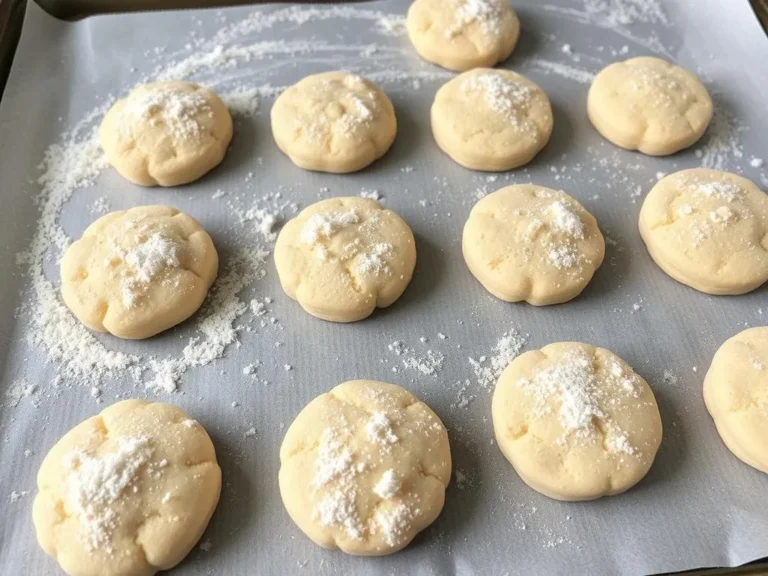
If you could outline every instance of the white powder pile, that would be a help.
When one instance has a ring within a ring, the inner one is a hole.
[[[690,185],[692,191],[696,194],[708,199],[717,199],[724,200],[728,202],[732,202],[737,199],[743,194],[743,190],[738,185],[725,181],[713,181],[711,182],[696,182]]]
[[[446,37],[451,38],[459,34],[469,25],[476,23],[484,34],[493,38],[497,37],[501,32],[499,21],[502,15],[502,3],[498,0],[456,0],[455,4],[453,25],[445,30]]]
[[[374,493],[378,495],[381,499],[387,500],[392,498],[400,491],[401,483],[392,468],[384,472],[379,480],[373,488]]]
[[[390,420],[386,413],[378,411],[372,414],[365,427],[369,440],[376,444],[388,452],[390,445],[399,442],[399,437],[395,434]]]
[[[708,214],[709,219],[714,223],[722,224],[726,224],[730,222],[734,217],[735,219],[735,214],[726,206],[719,206],[716,210],[712,211]]]
[[[468,360],[474,372],[479,385],[489,391],[493,389],[498,379],[503,371],[520,353],[526,343],[525,338],[513,329],[511,329],[502,335],[493,348],[493,354],[489,359],[485,355],[481,356],[476,360],[471,357]]]
[[[255,117],[259,113],[261,97],[261,88],[255,88],[241,87],[239,89],[223,94],[222,99],[232,114],[233,113],[248,118]]]
[[[532,92],[529,87],[509,80],[497,74],[482,74],[465,79],[460,88],[468,94],[481,92],[484,97],[484,101],[490,109],[504,116],[507,120],[514,121],[523,109],[529,105]]]
[[[379,508],[376,513],[375,520],[388,545],[393,546],[397,545],[400,539],[410,528],[412,519],[421,512],[419,509],[413,510],[403,502],[399,502],[391,508]]]
[[[638,395],[633,381],[625,376],[622,367],[616,362],[605,375],[605,381],[598,381],[592,359],[579,350],[567,354],[557,362],[538,372],[531,378],[521,378],[515,383],[534,399],[533,415],[539,417],[550,414],[552,410],[551,404],[559,404],[557,415],[565,435],[573,435],[580,438],[593,438],[598,434],[602,435],[611,434],[605,440],[610,450],[631,455],[635,453],[635,449],[629,442],[625,434],[618,426],[600,407],[601,401],[609,401],[614,394]]]
[[[359,193],[360,197],[377,201],[380,201],[384,198],[378,190],[370,190],[364,189]]]
[[[581,255],[577,249],[568,245],[550,245],[547,251],[547,258],[550,263],[557,268],[562,270],[571,268],[575,266],[579,263]]]
[[[364,470],[365,465],[361,463],[355,464],[352,454],[338,438],[339,432],[331,428],[326,428],[323,432],[315,463],[314,475],[312,481],[312,487],[317,490],[333,482],[338,486],[316,504],[313,514],[315,518],[322,526],[331,527],[342,527],[350,538],[361,539],[365,528],[359,517],[356,507],[356,493],[351,484],[352,479],[358,474]]]
[[[344,447],[343,443],[338,438],[338,434],[333,428],[326,428],[323,432],[315,463],[315,472],[311,485],[316,489],[324,486],[337,479],[342,484],[348,483],[353,477],[363,470],[364,466],[362,463],[355,465],[350,449]]]
[[[363,275],[373,274],[371,275],[390,274],[390,269],[387,263],[387,259],[392,257],[392,246],[387,243],[377,243],[367,252],[359,254],[357,258],[357,272]]]
[[[163,125],[167,127],[175,139],[198,139],[203,131],[200,120],[204,114],[212,118],[213,113],[205,98],[197,92],[166,89],[147,91],[132,94],[126,101],[122,114],[120,129],[125,135],[132,136],[138,120],[147,121],[154,126]]]
[[[304,244],[315,245],[320,241],[329,239],[340,230],[347,226],[359,223],[360,219],[355,211],[350,210],[342,212],[320,213],[312,214],[305,223],[301,233],[300,239]]]
[[[551,223],[556,229],[567,234],[573,238],[580,239],[584,239],[584,225],[579,216],[573,211],[562,201],[556,201],[549,205],[548,210],[551,216]]]
[[[140,469],[148,463],[153,453],[147,438],[119,438],[117,451],[96,456],[87,454],[80,450],[75,450],[65,457],[64,466],[70,471],[67,476],[67,494],[68,504],[80,520],[80,536],[90,551],[102,548],[111,554],[111,535],[116,526],[116,513],[109,508],[123,493],[129,486],[135,486]]]
[[[324,527],[342,527],[348,537],[361,541],[365,527],[358,514],[356,506],[356,491],[352,489],[342,490],[336,489],[319,501],[315,507],[314,514],[315,519]]]
[[[154,233],[127,250],[114,243],[112,249],[115,256],[123,260],[130,269],[130,274],[123,275],[121,282],[122,303],[125,308],[129,309],[133,307],[138,296],[145,292],[148,284],[163,270],[169,268],[176,268],[180,266],[178,255],[179,246],[178,242],[159,233]],[[136,238],[141,238],[141,234],[137,234]]]

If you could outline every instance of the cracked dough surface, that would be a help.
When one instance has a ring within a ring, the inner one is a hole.
[[[447,432],[441,421],[430,408],[406,390],[396,385],[366,380],[356,380],[343,383],[316,398],[301,411],[287,431],[280,450],[279,486],[283,502],[290,516],[300,529],[318,545],[357,555],[383,555],[399,551],[437,518],[443,508],[445,491],[451,476],[451,456]]]
[[[752,182],[735,174],[706,169],[692,169],[674,173],[660,180],[647,195],[640,212],[639,223],[640,233],[653,260],[670,276],[680,282],[702,292],[718,295],[738,295],[754,290],[768,280],[768,196]]]
[[[768,473],[768,389],[768,327],[756,327],[745,330],[729,339],[716,352],[704,381],[703,390],[705,403],[723,441],[733,454],[747,464],[763,472]]]
[[[274,138],[278,146],[297,166],[309,170],[337,173],[346,173],[361,170],[385,154],[393,142],[397,131],[397,121],[392,103],[383,91],[371,81],[349,72],[333,71],[308,76],[281,93],[271,109],[271,125]]]
[[[705,131],[712,117],[713,105],[707,90],[698,77],[685,69],[655,57],[638,57],[609,65],[595,77],[588,93],[587,108],[589,119],[601,135],[617,146],[655,156],[669,155],[688,147],[697,141]]]
[[[75,576],[147,576],[169,569],[182,561],[202,535],[218,502],[221,485],[221,473],[211,441],[203,427],[174,405],[136,400],[125,400],[112,405],[69,431],[48,453],[38,473],[38,493],[33,504],[33,516],[38,542],[47,553],[55,558],[66,573]]]
[[[426,60],[451,70],[463,71],[479,67],[490,67],[506,59],[514,49],[520,35],[520,24],[517,16],[507,0],[415,0],[408,10],[406,25],[409,37],[419,55]]]
[[[96,220],[84,232],[81,238],[70,245],[61,260],[62,295],[64,302],[79,320],[90,329],[129,339],[147,338],[184,321],[200,307],[217,275],[218,256],[210,236],[195,219],[173,208],[165,206],[140,206],[128,210],[109,213]]]
[[[431,125],[433,134],[438,146],[456,162],[469,169],[485,171],[505,171],[527,164],[547,143],[553,130],[553,117],[549,98],[539,86],[523,76],[512,71],[478,68],[461,74],[444,84],[437,92],[431,110]]]
[[[384,209],[377,201],[355,197],[345,197],[322,200],[306,208],[284,226],[278,237],[274,253],[275,263],[283,290],[309,313],[321,319],[338,322],[350,322],[367,318],[377,307],[383,308],[391,305],[400,297],[411,280],[416,260],[415,240],[406,222],[391,210]]]
[[[484,197],[474,206],[464,227],[462,245],[465,260],[471,272],[491,294],[505,301],[514,302],[524,300],[535,305],[546,305],[566,302],[581,293],[603,261],[605,250],[605,242],[594,217],[573,198],[563,192],[531,184],[508,186]]]
[[[492,402],[493,425],[498,446],[524,482],[537,491],[554,499],[570,501],[589,500],[626,491],[642,479],[650,468],[662,439],[662,423],[654,395],[647,383],[620,358],[608,350],[576,342],[552,343],[541,349],[522,354],[505,369],[497,383]]]
[[[232,119],[226,106],[213,91],[190,82],[169,81],[149,83],[137,87],[125,98],[117,101],[106,114],[99,129],[99,141],[110,163],[120,174],[133,183],[145,186],[175,186],[193,182],[222,162],[233,133]]]

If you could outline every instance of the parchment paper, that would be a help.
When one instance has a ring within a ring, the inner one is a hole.
[[[138,189],[108,169],[91,188],[76,191],[61,213],[64,230],[74,238],[97,216],[88,208],[103,195],[113,210],[144,203],[169,203],[198,217],[211,233],[225,262],[237,228],[226,200],[211,198],[219,188],[243,203],[281,188],[283,197],[304,206],[320,198],[377,189],[415,231],[419,260],[412,285],[394,306],[352,326],[327,323],[309,317],[282,293],[271,262],[266,276],[250,290],[275,300],[268,308],[280,325],[240,333],[241,347],[231,346],[222,361],[187,372],[174,395],[155,394],[128,380],[104,382],[99,404],[86,386],[51,387],[58,369],[24,341],[29,328],[15,312],[30,290],[15,255],[26,249],[36,227],[37,167],[47,146],[111,95],[120,95],[167,60],[184,57],[186,42],[209,41],[219,29],[259,11],[266,19],[277,7],[105,16],[68,24],[54,20],[30,2],[13,70],[0,109],[0,271],[0,392],[6,400],[0,414],[0,565],[4,574],[56,574],[59,568],[37,547],[31,517],[36,472],[47,450],[69,429],[120,397],[143,396],[171,401],[185,408],[211,432],[224,474],[223,496],[204,538],[210,550],[194,549],[175,574],[573,574],[638,574],[742,563],[768,555],[768,477],[739,462],[722,444],[704,407],[700,385],[713,354],[724,340],[747,326],[767,323],[766,287],[741,297],[710,297],[676,283],[651,262],[635,226],[642,199],[660,173],[712,162],[736,171],[768,188],[763,171],[751,157],[768,156],[766,113],[768,43],[746,1],[689,0],[665,2],[668,24],[649,22],[626,24],[585,10],[581,2],[516,0],[523,30],[520,44],[506,65],[527,75],[548,91],[555,111],[553,140],[529,167],[491,180],[457,166],[438,151],[429,131],[428,110],[436,88],[451,75],[420,61],[405,38],[380,35],[375,15],[279,23],[233,41],[242,44],[287,40],[356,48],[278,54],[191,77],[225,91],[237,85],[287,85],[314,71],[344,67],[365,73],[405,70],[407,79],[378,78],[397,106],[398,140],[384,159],[358,174],[339,176],[303,172],[278,152],[269,132],[269,97],[256,118],[238,118],[232,147],[222,166],[197,183],[177,190]],[[357,558],[316,547],[292,524],[281,504],[277,485],[278,451],[285,429],[307,401],[344,380],[363,377],[395,382],[410,388],[437,412],[450,430],[454,465],[467,479],[449,486],[443,515],[404,551],[386,558]],[[511,327],[527,335],[527,350],[555,341],[580,340],[613,349],[651,383],[660,406],[666,434],[655,464],[643,482],[624,495],[587,503],[559,503],[526,488],[492,442],[489,393],[478,386],[467,358],[490,354],[496,340]],[[502,303],[487,294],[466,270],[460,251],[461,229],[479,188],[529,181],[567,190],[590,209],[611,241],[604,264],[581,297],[566,305],[542,308]],[[573,79],[573,68],[593,73],[616,58],[659,52],[702,74],[716,97],[721,127],[733,115],[745,128],[732,143],[714,128],[700,145],[670,158],[656,159],[614,149],[590,127],[584,110],[588,84]],[[101,337],[109,349],[175,355],[197,331],[193,320],[158,338],[134,344]],[[386,346],[399,339],[421,356],[429,349],[446,355],[442,368],[432,376],[405,369]],[[358,6],[360,10],[405,14],[407,0],[384,0]],[[12,383],[23,380],[38,387],[14,405]],[[259,377],[270,384],[251,381],[241,368],[259,358]],[[467,407],[456,407],[464,381],[473,400]],[[552,62],[569,65],[567,78],[552,72]],[[55,262],[50,262],[49,277],[58,282]]]

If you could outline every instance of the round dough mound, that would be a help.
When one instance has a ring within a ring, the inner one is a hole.
[[[641,209],[639,220],[640,233],[653,260],[669,275],[678,281],[702,292],[718,295],[736,295],[752,291],[768,280],[768,196],[750,181],[734,174],[706,169],[690,169],[671,174],[659,181],[648,194]]]
[[[545,305],[561,303],[575,298],[589,282],[604,258],[605,242],[594,217],[575,200],[564,192],[530,184],[505,187],[484,197],[474,206],[464,227],[462,247],[465,260],[471,272],[492,295],[509,302],[526,301],[534,305]]]
[[[56,558],[63,570],[73,576],[148,576],[171,568],[183,560],[202,535],[219,500],[221,484],[221,473],[211,441],[204,429],[179,408],[163,403],[150,403],[144,400],[125,400],[111,406],[72,429],[49,451],[38,473],[38,492],[33,505],[33,518],[38,541],[45,552]]]
[[[455,161],[466,168],[485,171],[506,171],[526,164],[548,143],[553,127],[553,118],[549,99],[541,88],[523,76],[509,70],[476,69],[459,75],[442,86],[437,92],[431,110],[431,124],[434,137],[439,147]]]
[[[447,432],[441,421],[428,406],[399,386],[374,381],[357,380],[345,382],[316,398],[302,410],[288,430],[281,447],[279,481],[282,499],[289,514],[302,531],[321,547],[342,549],[345,553],[359,555],[386,555],[402,549],[421,531],[435,520],[443,508],[445,493],[451,474],[451,456]]]
[[[662,59],[651,57],[639,57],[609,65],[596,76],[589,90],[587,105],[588,115],[592,123],[601,135],[617,146],[655,156],[670,155],[690,146],[702,136],[712,118],[713,104],[705,87],[695,75]]]
[[[140,206],[124,211],[113,212],[99,218],[85,230],[82,237],[68,247],[61,262],[62,294],[65,303],[79,320],[90,329],[128,339],[141,339],[150,337],[184,321],[200,307],[217,274],[218,255],[210,237],[197,221],[188,215],[166,206]]]
[[[99,130],[100,143],[110,163],[120,174],[133,183],[145,186],[176,186],[196,181],[222,161],[233,134],[232,119],[226,106],[213,91],[190,82],[170,81],[145,84],[137,87],[124,99],[117,101],[106,114]]]
[[[278,237],[274,252],[277,271],[284,291],[310,314],[325,320],[337,322],[351,322],[367,318],[376,307],[383,308],[391,305],[399,298],[411,280],[416,260],[415,240],[409,227],[396,213],[385,209],[374,200],[356,197],[324,199],[308,207],[284,226]]]
[[[495,436],[500,449],[527,485],[550,498],[569,501],[589,500],[626,491],[642,479],[650,468],[662,439],[662,423],[654,395],[648,384],[613,352],[581,343],[566,342],[551,344],[519,356],[502,373],[493,396],[492,411]]]
[[[703,388],[705,404],[715,423],[721,438],[734,455],[747,464],[763,472],[768,473],[768,389],[768,327],[756,327],[744,331],[727,340],[716,353],[705,379]]]
[[[419,55],[429,61],[451,70],[463,71],[478,67],[490,67],[506,59],[512,52],[519,38],[520,24],[517,16],[507,0],[416,0],[409,8],[406,25],[409,37]]]
[[[309,76],[284,91],[276,100],[271,111],[271,125],[274,138],[278,146],[297,166],[309,170],[337,173],[347,173],[360,170],[384,155],[393,143],[397,130],[397,121],[392,103],[383,91],[371,81],[345,71],[334,71]]]

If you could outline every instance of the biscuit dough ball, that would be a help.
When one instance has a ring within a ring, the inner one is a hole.
[[[505,171],[528,164],[547,143],[553,130],[553,118],[549,99],[541,88],[523,76],[511,71],[480,68],[460,74],[442,86],[437,92],[431,110],[431,124],[434,137],[439,147],[457,163],[469,169],[485,171]]]
[[[415,0],[409,8],[406,24],[409,37],[419,55],[426,60],[451,70],[463,71],[479,67],[491,67],[507,58],[514,49],[520,35],[520,24],[517,16],[507,0]]]
[[[222,161],[233,134],[232,118],[227,107],[213,91],[190,82],[169,81],[151,83],[138,86],[125,98],[117,101],[106,114],[99,129],[99,140],[111,165],[127,180],[143,186],[177,186],[195,181],[215,167]]]
[[[202,426],[177,407],[163,403],[151,403],[144,400],[125,400],[112,405],[69,431],[48,453],[38,473],[38,493],[33,504],[33,519],[39,544],[70,576],[150,576],[162,570],[167,570],[181,562],[201,537],[219,500],[221,485],[221,473],[211,440]]]
[[[539,350],[527,352],[516,358],[503,372],[497,384],[492,401],[493,425],[498,446],[524,482],[537,491],[554,499],[570,501],[589,500],[626,491],[642,479],[651,467],[662,438],[662,423],[654,395],[647,383],[620,358],[610,351],[581,343],[563,342],[548,345]]]
[[[646,196],[639,216],[639,231],[653,260],[670,276],[680,282],[702,292],[718,295],[735,295],[747,293],[757,288],[768,280],[768,195],[747,179],[730,173],[706,169],[691,169],[674,173],[660,180]]]
[[[601,135],[617,146],[655,156],[670,155],[692,145],[703,135],[713,115],[713,104],[706,88],[696,76],[685,69],[655,57],[639,57],[612,64],[605,68],[595,77],[588,94],[587,109],[590,120]]]
[[[377,308],[388,307],[400,297],[411,280],[416,260],[415,240],[409,226],[393,211],[385,209],[376,201],[357,197],[325,199],[306,208],[284,226],[277,239],[274,255],[276,266],[284,292],[300,304],[309,314],[325,320],[337,322],[353,322],[367,317]]]
[[[276,99],[271,111],[271,123],[274,139],[278,146],[297,166],[309,170],[337,173],[347,173],[361,170],[385,154],[393,142],[397,131],[397,121],[392,103],[383,91],[371,81],[349,72],[335,71],[308,76],[286,90]]]
[[[451,474],[451,456],[447,432],[441,421],[428,406],[400,386],[367,380],[356,380],[343,383],[316,398],[301,411],[287,431],[280,450],[280,492],[287,511],[299,528],[318,545],[357,555],[386,555],[402,549],[420,532],[435,520],[443,508],[445,493]]]
[[[113,212],[99,218],[84,231],[83,236],[68,247],[61,261],[62,295],[64,302],[79,320],[90,329],[128,339],[147,338],[183,322],[201,306],[217,275],[218,255],[209,235],[195,219],[168,206],[140,206],[124,211]]]

